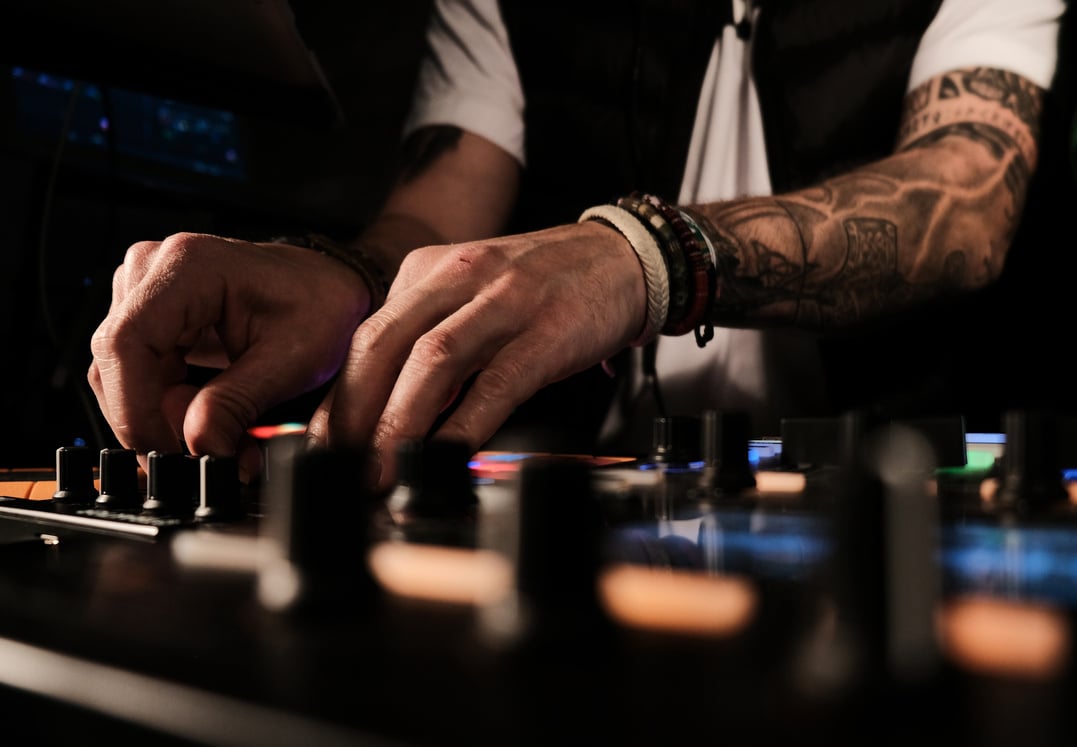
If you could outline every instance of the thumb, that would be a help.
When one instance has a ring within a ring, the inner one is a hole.
[[[299,367],[282,363],[277,356],[258,355],[253,351],[249,351],[230,366],[216,375],[199,390],[190,401],[183,423],[184,439],[192,453],[219,456],[233,456],[250,427],[255,425],[260,415],[272,407],[317,386],[321,381],[312,385],[295,370]]]

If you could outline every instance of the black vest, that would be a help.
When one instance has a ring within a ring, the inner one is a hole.
[[[616,1],[606,0],[532,2],[503,0],[502,9],[526,98],[526,152],[528,161],[518,228],[527,229],[574,220],[584,208],[642,188],[674,199],[679,189],[704,72],[715,40],[732,20],[729,0]],[[805,186],[834,172],[884,156],[892,150],[911,63],[921,36],[942,0],[811,0],[764,0],[753,28],[753,71],[761,103],[772,185],[776,193]]]
[[[640,189],[676,199],[682,177],[699,91],[715,38],[731,20],[730,4],[722,0],[546,1],[502,0],[501,6],[526,96],[526,168],[514,230],[526,230],[575,221],[582,209]],[[1059,372],[1044,387],[1037,361],[1050,341],[1036,328],[1038,316],[1065,313],[1065,305],[1044,299],[1070,297],[1060,288],[1044,292],[1031,265],[1059,268],[1052,278],[1073,278],[1077,251],[1049,252],[1061,216],[1077,208],[1067,154],[1073,108],[1072,11],[1066,10],[1057,80],[1048,95],[1039,171],[1034,176],[1025,216],[1000,285],[958,303],[885,323],[885,332],[823,340],[834,410],[877,405],[896,415],[946,411],[973,417],[972,428],[993,429],[1002,410],[1023,405],[1071,407],[1077,400],[1077,389]],[[753,74],[760,99],[771,181],[775,193],[793,190],[890,153],[895,142],[908,75],[920,39],[942,0],[756,0],[759,11],[751,28]],[[580,391],[609,391],[603,378],[592,373],[569,396],[580,402]],[[582,419],[571,426],[581,433],[588,428]],[[586,421],[605,408],[595,404]]]

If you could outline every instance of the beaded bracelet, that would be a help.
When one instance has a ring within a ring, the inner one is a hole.
[[[694,329],[694,333],[698,347],[704,347],[706,343],[712,339],[714,334],[713,316],[714,304],[720,291],[717,283],[718,271],[717,251],[711,238],[707,231],[703,230],[702,225],[705,221],[689,209],[682,207],[677,207],[678,211],[706,250],[704,259],[708,264],[708,285],[706,307],[702,318]]]
[[[638,258],[643,269],[647,298],[647,313],[643,330],[632,342],[633,347],[645,345],[658,336],[665,324],[669,307],[669,271],[663,253],[651,232],[641,220],[625,208],[607,204],[588,208],[579,217],[578,222],[596,220],[606,223],[618,231],[627,239]]]
[[[667,323],[661,333],[675,337],[697,329],[700,324],[704,324],[709,310],[712,296],[714,269],[704,243],[698,240],[696,234],[685,219],[681,212],[665,201],[653,195],[647,194],[642,197],[659,210],[673,227],[689,268],[692,281],[693,292],[687,313],[680,319],[672,323]],[[697,343],[701,346],[710,339],[703,334],[697,334]]]
[[[313,233],[297,236],[283,236],[272,239],[272,243],[280,243],[314,250],[338,260],[358,274],[366,285],[370,294],[370,306],[368,316],[378,310],[385,303],[390,287],[390,283],[383,269],[368,256],[357,248],[343,246],[321,234]]]
[[[679,322],[686,314],[690,305],[691,283],[688,266],[674,229],[656,207],[634,194],[617,199],[616,204],[632,213],[651,229],[665,258],[669,272],[670,301],[665,326]]]

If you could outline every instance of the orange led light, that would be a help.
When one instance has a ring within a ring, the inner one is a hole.
[[[1063,612],[1046,606],[1007,600],[971,596],[952,601],[941,615],[941,636],[944,650],[956,662],[973,671],[1041,679],[1058,676],[1067,664],[1071,645],[1069,628]]]
[[[732,576],[713,576],[694,572],[661,570],[623,564],[611,567],[603,573],[599,583],[600,595],[607,609],[615,620],[627,626],[667,632],[713,636],[728,636],[743,630],[753,618],[757,605],[757,590],[745,579]]]

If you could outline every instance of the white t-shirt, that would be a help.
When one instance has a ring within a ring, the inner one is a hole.
[[[755,431],[776,434],[780,417],[813,413],[823,408],[821,367],[812,335],[792,329],[742,330],[721,328],[703,350],[697,346],[693,335],[659,338],[656,367],[668,414],[697,414],[706,409],[745,409],[752,413]],[[497,0],[436,0],[428,34],[431,53],[421,66],[412,109],[405,123],[405,134],[427,124],[455,125],[492,141],[525,165],[523,113],[525,102]],[[749,41],[741,40],[730,25],[715,42],[703,83],[679,197],[681,203],[704,202],[771,193],[760,111],[749,65]],[[1006,69],[1046,88],[1056,67],[1058,25],[1066,0],[945,0],[923,37],[915,57],[907,90],[946,70],[975,66]],[[746,0],[733,0],[734,21],[754,11]],[[606,426],[609,434],[624,426],[615,416]]]

